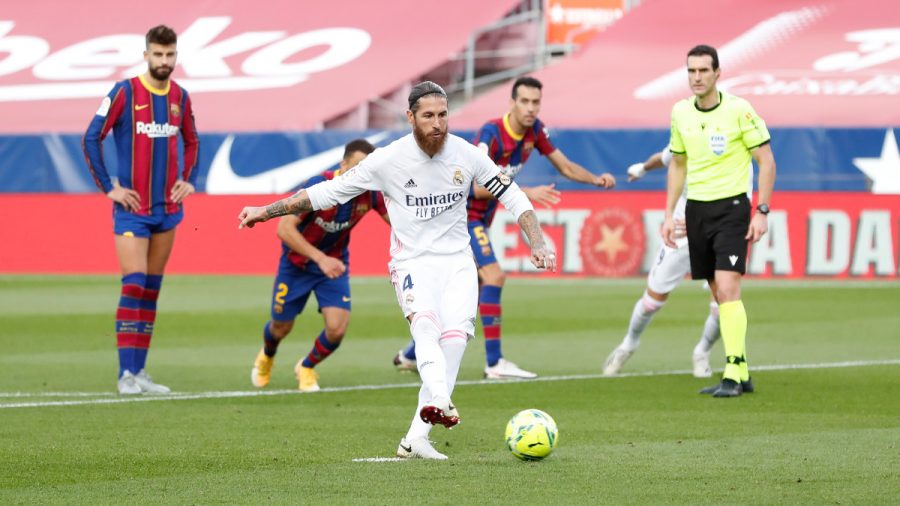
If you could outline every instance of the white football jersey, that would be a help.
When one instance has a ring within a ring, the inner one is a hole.
[[[492,192],[516,218],[522,213],[533,208],[525,195],[509,177],[502,174],[494,162],[481,150],[458,136],[448,134],[443,149],[432,158],[423,152],[411,132],[387,146],[377,149],[353,168],[333,179],[316,184],[306,190],[314,209],[325,209],[344,202],[365,191],[382,191],[391,222],[391,257],[396,260],[405,260],[425,254],[453,254],[468,250],[470,246],[470,238],[467,227],[466,201],[473,179]]]

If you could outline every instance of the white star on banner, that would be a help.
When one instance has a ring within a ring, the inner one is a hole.
[[[880,158],[854,158],[853,162],[872,182],[872,194],[900,194],[900,151],[892,128],[888,128],[885,137]]]

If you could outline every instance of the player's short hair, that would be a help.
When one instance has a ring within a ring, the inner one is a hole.
[[[694,47],[688,52],[687,57],[696,56],[700,56],[707,55],[711,57],[712,61],[712,66],[713,70],[718,70],[719,66],[719,60],[717,51],[713,46],[706,45],[701,44]]]
[[[542,91],[542,83],[537,79],[533,77],[528,76],[518,77],[514,83],[511,91],[511,95],[512,99],[516,99],[518,95],[517,91],[519,86],[524,86],[537,89]]]
[[[419,83],[412,88],[408,97],[409,110],[415,114],[418,109],[419,105],[418,103],[421,98],[431,95],[437,95],[445,99],[449,98],[442,87],[431,81],[425,81],[420,83]]]
[[[347,160],[356,152],[361,152],[367,155],[372,153],[376,148],[371,143],[364,139],[355,139],[346,144],[343,158]]]
[[[150,43],[153,43],[165,46],[175,44],[177,43],[177,35],[173,29],[165,25],[159,25],[150,29],[145,36],[146,47],[149,48]]]

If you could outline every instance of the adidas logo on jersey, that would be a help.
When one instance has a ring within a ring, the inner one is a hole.
[[[417,185],[412,178],[406,184],[405,182],[404,188],[413,188],[417,187]]]

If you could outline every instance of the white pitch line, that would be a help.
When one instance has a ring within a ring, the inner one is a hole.
[[[230,391],[183,393],[124,397],[118,396],[113,397],[107,392],[90,393],[82,392],[75,392],[64,394],[71,397],[107,397],[95,399],[0,403],[1,409],[116,404],[161,401],[251,397],[286,395],[297,395],[302,393],[293,389],[276,390]],[[491,385],[530,382],[545,382],[642,377],[669,376],[691,374],[689,369],[679,370],[626,373],[611,377],[595,374],[552,376],[545,376],[527,380],[465,380],[457,382],[458,386],[479,385]],[[892,365],[900,365],[900,358],[868,361],[850,361],[810,364],[780,364],[753,366],[754,371],[774,371],[858,367]],[[393,384],[367,385],[322,388],[318,393],[379,390],[406,388],[419,388],[421,383],[397,383]],[[49,397],[50,393],[36,393],[16,392],[14,393],[0,393],[0,398],[5,397],[27,398],[32,397]]]
[[[351,460],[354,462],[373,462],[377,463],[386,462],[402,462],[408,460],[403,458],[397,457],[372,457],[370,458],[355,458]]]

